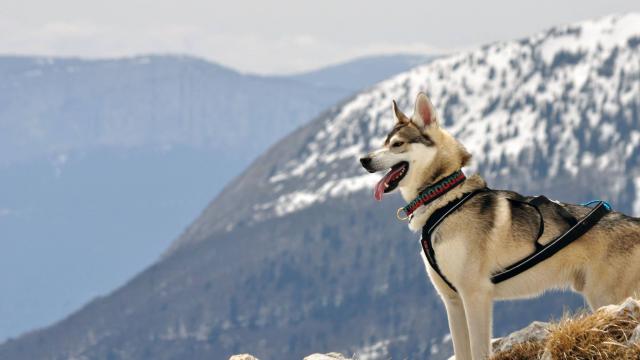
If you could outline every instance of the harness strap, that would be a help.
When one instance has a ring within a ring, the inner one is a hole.
[[[435,253],[432,242],[432,233],[436,228],[445,218],[456,210],[475,195],[481,192],[489,191],[489,188],[482,188],[469,193],[465,193],[462,197],[447,204],[445,206],[438,209],[431,215],[422,229],[422,233],[421,242],[424,253],[430,265],[445,283],[453,290],[457,292],[456,288],[448,280],[441,271],[438,265],[435,257]]]
[[[546,245],[539,244],[539,239],[544,232],[544,221],[539,206],[552,201],[543,196],[539,196],[527,201],[529,202],[513,199],[507,199],[513,202],[525,204],[534,207],[539,216],[539,230],[535,242],[536,248],[532,254],[491,276],[491,282],[497,284],[513,277],[527,270],[552,256],[588,231],[604,216],[611,211],[611,207],[605,202],[601,201],[585,216],[578,221],[566,210],[560,206],[557,210],[560,214],[569,224],[571,228],[561,235]],[[457,292],[456,288],[442,273],[436,261],[432,240],[432,234],[445,218],[456,210],[474,196],[482,192],[491,191],[487,187],[464,194],[461,198],[457,199],[438,209],[431,215],[422,229],[421,244],[427,260],[432,268],[451,289]]]
[[[584,217],[576,223],[567,231],[548,244],[544,246],[527,257],[509,266],[503,270],[491,276],[491,282],[496,284],[509,279],[527,270],[550,257],[580,237],[590,229],[604,216],[611,211],[605,202],[599,201],[597,205]]]

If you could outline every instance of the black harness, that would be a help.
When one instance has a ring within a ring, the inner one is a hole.
[[[570,214],[565,209],[558,205],[557,209],[570,226],[566,232],[544,246],[538,242],[544,231],[544,222],[539,206],[546,203],[552,203],[549,199],[543,196],[539,196],[527,201],[522,201],[515,199],[507,199],[510,201],[533,207],[539,215],[539,229],[535,243],[535,249],[532,254],[492,275],[490,279],[492,283],[497,284],[513,277],[527,270],[550,257],[580,237],[590,229],[605,215],[611,211],[611,207],[605,201],[595,201],[588,204],[596,203],[595,207],[586,215],[582,219],[578,220]],[[421,244],[426,257],[430,265],[434,270],[452,290],[457,291],[456,289],[441,271],[437,263],[432,242],[432,234],[445,218],[454,212],[470,199],[479,193],[492,191],[486,187],[470,192],[438,209],[431,215],[422,229]]]

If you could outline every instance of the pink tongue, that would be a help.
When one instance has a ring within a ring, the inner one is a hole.
[[[384,193],[385,188],[386,189],[385,185],[389,183],[393,178],[401,172],[404,167],[405,166],[399,166],[398,168],[394,169],[393,169],[382,178],[376,185],[374,189],[374,197],[377,201],[381,201]]]

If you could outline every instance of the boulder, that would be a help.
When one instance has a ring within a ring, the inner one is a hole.
[[[239,354],[237,355],[233,355],[228,359],[231,360],[260,360],[254,356],[250,354]]]
[[[310,355],[304,358],[303,360],[350,360],[352,359],[346,357],[343,355],[339,353],[331,352],[333,353],[321,354],[318,353]]]

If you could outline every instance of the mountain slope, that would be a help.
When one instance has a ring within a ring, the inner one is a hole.
[[[0,340],[58,320],[99,294],[107,293],[156,260],[160,255],[217,192],[272,143],[355,90],[318,85],[295,78],[251,76],[197,58],[174,56],[149,56],[124,59],[96,60],[20,57],[0,56],[0,285],[4,290],[0,303]],[[353,73],[351,62],[320,71],[321,75],[333,79]],[[359,73],[361,82],[352,86],[370,86],[380,79],[379,69],[370,67]],[[384,64],[399,71],[410,68],[404,56],[383,59]]]
[[[28,330],[57,321],[97,295],[107,293],[152,263],[216,192],[269,145],[348,93],[343,91],[305,84],[295,80],[244,75],[212,63],[189,57],[169,56],[149,56],[126,59],[95,60],[0,57],[0,210],[0,284],[6,291],[0,302],[0,341]]]
[[[0,358],[24,359],[37,358],[223,358],[235,353],[251,352],[260,358],[291,359],[313,352],[340,351],[348,353],[384,343],[381,357],[445,359],[448,352],[441,347],[448,331],[443,307],[426,277],[415,237],[393,215],[401,200],[394,196],[379,204],[373,201],[370,188],[378,176],[365,174],[356,161],[358,155],[378,145],[392,125],[390,102],[395,97],[406,110],[419,90],[427,90],[443,116],[443,125],[457,135],[475,156],[472,169],[483,173],[493,188],[508,187],[524,193],[544,193],[565,201],[582,201],[596,197],[610,200],[618,210],[631,211],[637,197],[639,122],[640,88],[640,16],[631,14],[555,28],[527,39],[495,44],[435,61],[388,80],[332,108],[273,147],[221,193],[183,235],[162,260],[107,297],[98,299],[62,322],[0,346]],[[534,300],[498,304],[495,313],[496,336],[507,333],[533,321],[560,314],[564,306],[578,307],[583,301],[564,294]]]

